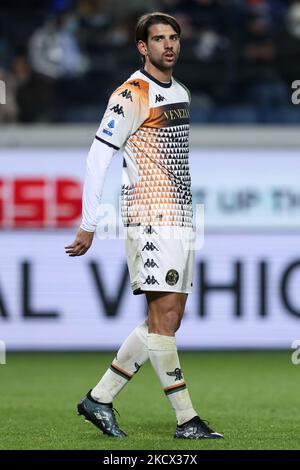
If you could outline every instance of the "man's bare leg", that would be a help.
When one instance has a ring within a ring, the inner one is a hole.
[[[179,329],[184,312],[185,306],[187,300],[188,294],[159,292],[149,292],[146,294],[148,305],[148,325],[149,333],[153,333],[168,336],[174,336],[176,331]]]

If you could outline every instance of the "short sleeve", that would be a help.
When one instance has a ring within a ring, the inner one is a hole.
[[[135,132],[149,116],[149,85],[147,81],[136,79],[123,83],[111,96],[106,111],[96,134],[96,138],[106,143],[112,147],[118,149],[124,146],[129,136]]]

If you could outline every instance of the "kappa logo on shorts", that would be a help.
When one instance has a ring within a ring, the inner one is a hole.
[[[165,280],[168,285],[173,286],[178,282],[179,278],[179,273],[174,269],[172,269],[167,272]]]
[[[152,243],[154,242],[149,243],[148,241],[145,246],[144,246],[142,250],[143,252],[146,248],[147,251],[152,251],[156,250],[159,251],[157,247]]]
[[[151,277],[149,274],[147,278],[143,284],[153,285],[155,284],[159,284],[159,283],[152,274],[152,276]]]
[[[167,372],[165,373],[169,376],[175,377],[175,381],[180,380],[184,379],[183,378],[182,371],[180,368],[175,368],[175,370],[171,372]]]
[[[157,234],[157,232],[151,225],[149,225],[145,227],[144,226],[143,235],[144,233],[149,234],[153,234],[153,233]]]
[[[146,259],[148,260],[144,263],[144,267],[152,268],[156,267],[159,268],[159,267],[153,259],[151,259],[151,262],[149,258]]]

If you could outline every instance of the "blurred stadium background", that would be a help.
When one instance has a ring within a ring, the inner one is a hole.
[[[2,422],[0,448],[125,448],[121,445],[96,438],[96,430],[81,431],[83,424],[73,417],[75,403],[106,369],[114,350],[146,313],[145,300],[131,294],[122,238],[97,240],[85,257],[70,260],[64,253],[64,246],[72,241],[80,220],[82,187],[87,153],[111,91],[140,66],[133,39],[134,24],[139,14],[158,10],[174,14],[182,24],[182,55],[174,75],[189,87],[192,93],[191,164],[194,204],[201,203],[205,205],[205,242],[197,257],[194,290],[188,299],[186,316],[178,336],[179,349],[193,351],[183,354],[182,360],[196,405],[205,412],[228,438],[221,448],[297,448],[297,388],[299,384],[299,368],[291,363],[292,343],[300,339],[300,259],[299,242],[300,220],[300,132],[300,108],[293,83],[300,79],[300,2],[284,0],[110,0],[30,0],[23,2],[2,0],[0,8],[0,201],[0,348],[7,353],[7,366],[0,365],[1,408]],[[118,406],[129,414],[129,431],[137,428],[142,437],[133,441],[132,448],[174,448],[174,442],[164,437],[173,430],[173,419],[147,365],[134,386],[120,397]],[[117,208],[121,182],[121,159],[116,158],[110,166],[102,202]],[[136,415],[131,410],[130,393],[136,393]],[[190,443],[181,448],[202,448],[204,443]],[[160,431],[155,427],[163,415],[165,421]],[[144,415],[145,406],[154,410],[150,417]],[[205,448],[214,448],[215,444],[205,443]]]

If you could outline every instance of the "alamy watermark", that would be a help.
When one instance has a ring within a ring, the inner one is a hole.
[[[296,90],[292,93],[291,100],[294,105],[299,105],[300,103],[300,80],[295,80],[292,84],[291,86],[293,90]]]
[[[0,340],[0,365],[5,365],[6,363],[6,347],[5,342]]]
[[[300,340],[294,340],[291,346],[292,349],[294,349],[296,350],[292,353],[291,360],[294,365],[299,365],[300,363]]]
[[[161,208],[161,207],[155,209],[149,206],[138,205],[126,213],[111,204],[101,204],[98,209],[97,216],[98,222],[96,232],[97,237],[101,240],[106,239],[125,239],[129,237],[131,239],[138,239],[148,235],[153,235],[165,240],[179,239],[183,242],[182,245],[184,249],[196,251],[202,249],[204,245],[204,204],[196,204],[194,211],[194,219],[193,230],[191,230],[190,223],[192,216],[192,211],[191,206],[180,206],[180,210],[176,207]],[[168,222],[165,224],[161,223],[164,216],[168,217]],[[123,228],[122,217],[129,222]],[[185,226],[185,220],[190,222]]]
[[[4,81],[0,80],[0,104],[6,104],[6,86]]]

